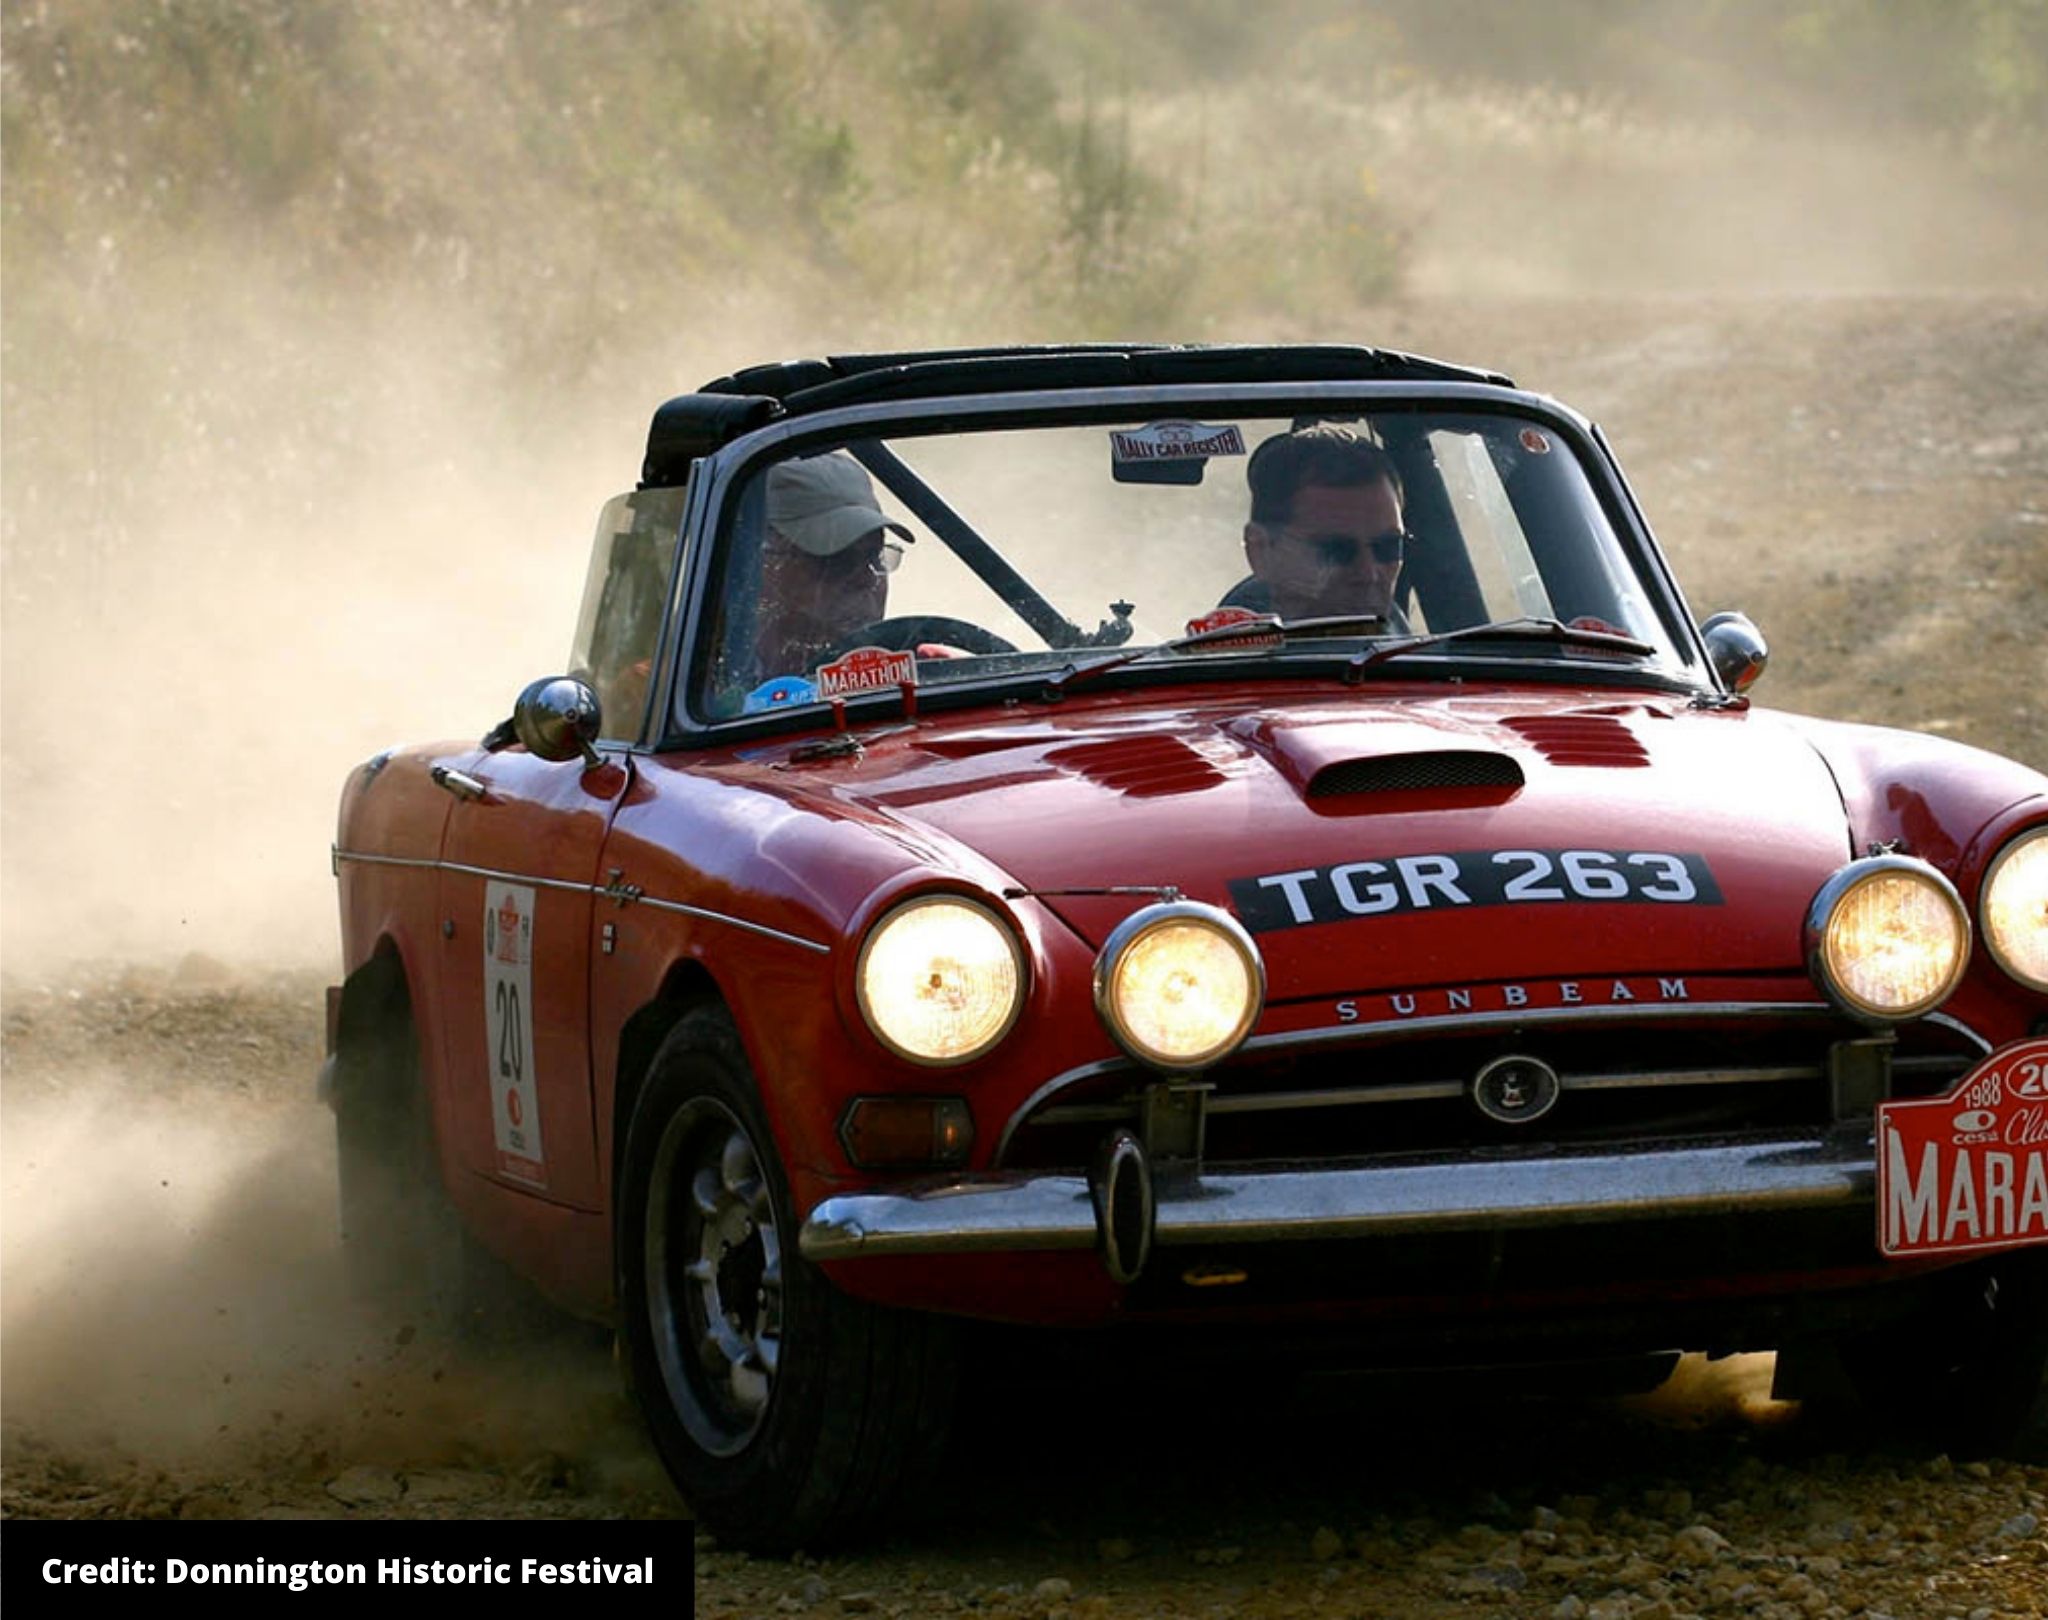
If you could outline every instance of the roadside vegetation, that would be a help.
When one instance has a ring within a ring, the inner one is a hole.
[[[1563,0],[1537,8],[1476,0],[1289,0],[1254,8],[1223,1],[755,0],[744,8],[638,0],[462,0],[421,8],[386,0],[48,0],[9,9],[4,58],[5,250],[13,325],[81,317],[109,287],[159,306],[211,286],[220,270],[325,288],[336,320],[377,299],[438,299],[492,322],[507,375],[572,386],[654,332],[703,325],[756,299],[830,308],[856,337],[1195,335],[1248,314],[1311,323],[1400,292],[1413,238],[1472,165],[1518,156],[1521,183],[1685,167],[1684,152],[1741,150],[1762,171],[1769,143],[1874,139],[1935,145],[1993,186],[2035,150],[2048,104],[2048,0]]]

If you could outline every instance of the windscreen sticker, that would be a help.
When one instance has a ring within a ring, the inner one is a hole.
[[[1552,446],[1547,436],[1533,427],[1524,427],[1520,432],[1519,441],[1524,450],[1537,455],[1548,454]]]
[[[1242,647],[1282,646],[1285,640],[1279,615],[1258,612],[1238,606],[1223,606],[1186,622],[1185,633],[1190,637],[1242,626],[1245,630],[1241,636],[1218,636],[1218,646],[1222,651]]]
[[[885,690],[918,683],[917,659],[914,653],[869,646],[854,649],[831,663],[818,667],[813,676],[817,697],[828,700],[864,692]]]
[[[1702,854],[1634,851],[1506,849],[1406,855],[1298,869],[1230,880],[1229,888],[1239,916],[1253,933],[1377,916],[1512,904],[1627,903],[1674,905],[1721,905],[1723,898]]]
[[[532,962],[536,891],[529,887],[488,880],[485,891],[484,948],[484,999],[486,1026],[486,1071],[490,1078],[495,1146],[500,1174],[539,1186],[546,1186],[546,1167],[533,1065]]]
[[[1882,1101],[1876,1106],[1878,1246],[1890,1258],[1964,1253],[2048,1242],[2048,1040],[2030,1038],[1987,1055],[1946,1097]]]
[[[1155,422],[1141,428],[1111,431],[1113,462],[1121,463],[1186,460],[1216,456],[1238,456],[1247,453],[1239,428],[1234,423],[1216,426],[1181,420]]]
[[[747,694],[742,704],[742,714],[818,701],[818,692],[811,681],[799,675],[784,675],[769,679]]]

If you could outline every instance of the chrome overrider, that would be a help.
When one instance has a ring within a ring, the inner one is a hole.
[[[1549,1149],[1528,1157],[1416,1156],[1236,1168],[1159,1166],[1152,1176],[1151,1244],[1156,1247],[1341,1239],[1473,1229],[1851,1206],[1875,1201],[1874,1153],[1869,1139],[1818,1131],[1627,1149]],[[800,1230],[800,1252],[812,1261],[975,1252],[1092,1249],[1107,1244],[1098,1213],[1104,1204],[1081,1174],[995,1171],[928,1180],[895,1190],[834,1196],[816,1205]]]

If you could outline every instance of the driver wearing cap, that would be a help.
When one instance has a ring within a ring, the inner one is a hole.
[[[761,592],[756,615],[755,670],[807,675],[830,653],[842,649],[850,634],[885,617],[889,576],[900,563],[910,532],[881,513],[866,470],[845,454],[833,453],[787,461],[769,469],[766,499],[766,535],[762,552]]]

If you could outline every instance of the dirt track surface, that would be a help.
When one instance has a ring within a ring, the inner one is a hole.
[[[1673,1387],[1643,1400],[1536,1399],[1497,1380],[1453,1379],[1425,1387],[1237,1386],[1128,1403],[1109,1391],[975,1394],[947,1484],[954,1505],[858,1558],[783,1563],[700,1549],[699,1613],[1062,1616],[1504,1615],[1656,1620],[1687,1614],[1969,1616],[2048,1613],[2048,1468],[1881,1454],[1767,1399],[1767,1360],[1685,1365]],[[349,1300],[334,1243],[331,1123],[310,1097],[320,1046],[320,974],[253,974],[194,958],[174,967],[116,963],[43,975],[11,963],[4,996],[6,1257],[0,1512],[61,1517],[686,1517],[618,1393],[605,1343],[588,1332],[482,1347]],[[2048,766],[2048,303],[2007,300],[1389,310],[1367,340],[1493,365],[1592,414],[1609,432],[1698,612],[1741,606],[1775,648],[1760,702],[1933,731]]]

